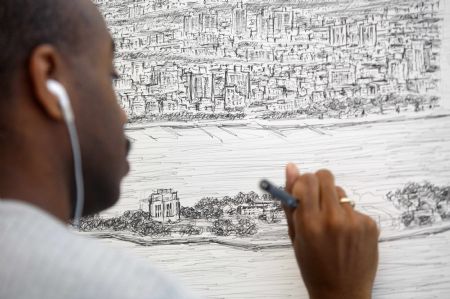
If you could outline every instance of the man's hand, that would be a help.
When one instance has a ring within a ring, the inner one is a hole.
[[[286,190],[299,200],[299,206],[295,209],[285,208],[289,229],[289,233],[304,282],[312,299],[337,298],[360,299],[371,298],[372,290],[378,263],[378,241],[379,233],[376,223],[369,217],[357,212],[347,203],[339,203],[340,199],[346,196],[343,189],[335,186],[333,174],[326,170],[319,171],[315,174],[308,174],[300,175],[295,165],[289,164],[286,170]]]

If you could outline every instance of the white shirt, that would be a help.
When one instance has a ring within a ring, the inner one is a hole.
[[[109,248],[95,240],[78,235],[71,231],[54,217],[35,207],[18,201],[12,201],[0,200],[0,299],[31,299],[35,298],[50,299],[62,298],[67,299],[93,298],[100,299],[106,298],[111,299],[145,298],[166,299],[193,299],[176,282],[149,265],[148,261],[142,260],[115,249]]]

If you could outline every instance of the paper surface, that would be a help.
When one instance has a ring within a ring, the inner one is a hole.
[[[208,298],[307,298],[287,235],[285,222],[279,207],[258,189],[258,181],[265,177],[283,186],[285,164],[295,161],[304,172],[329,167],[336,175],[337,181],[356,202],[357,209],[374,217],[381,229],[380,264],[373,298],[442,298],[450,295],[450,231],[450,194],[450,97],[450,32],[449,1],[378,1],[374,0],[346,1],[147,1],[137,1],[96,1],[107,21],[117,47],[116,66],[122,77],[115,84],[120,103],[131,117],[126,133],[134,143],[130,158],[132,170],[122,185],[123,194],[117,206],[100,215],[103,222],[88,222],[89,230],[99,237],[113,237],[118,240],[103,240],[117,246],[126,247],[179,276],[188,287]]]

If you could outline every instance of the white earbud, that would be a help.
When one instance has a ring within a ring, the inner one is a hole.
[[[63,85],[57,81],[50,79],[47,82],[47,86],[50,92],[54,94],[57,98],[63,114],[64,119],[68,129],[72,150],[73,154],[76,189],[76,200],[74,210],[74,226],[79,228],[79,222],[83,214],[84,202],[84,183],[82,169],[81,153],[78,136],[74,119],[74,115],[72,109],[69,97],[67,92]]]
[[[74,115],[73,114],[69,97],[66,90],[62,84],[55,80],[51,79],[50,78],[47,82],[47,86],[50,92],[51,92],[57,97],[65,119],[67,123],[73,123],[74,119]]]

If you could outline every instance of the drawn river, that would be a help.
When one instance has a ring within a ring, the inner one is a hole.
[[[383,197],[387,191],[395,189],[410,181],[419,181],[427,180],[438,185],[450,183],[450,116],[409,120],[376,122],[349,126],[294,128],[299,122],[288,122],[292,127],[239,126],[188,128],[155,127],[128,131],[128,135],[135,140],[130,157],[132,171],[123,183],[123,196],[116,207],[106,212],[105,216],[117,215],[125,210],[139,208],[139,200],[147,197],[156,188],[171,188],[178,191],[183,205],[192,205],[203,196],[218,196],[233,195],[240,191],[256,191],[258,180],[264,176],[282,184],[283,180],[283,167],[289,161],[297,162],[304,170],[310,171],[325,167],[335,170],[338,183],[346,187],[350,196],[358,201],[358,206],[368,212],[389,217],[397,212]],[[126,248],[164,269],[175,273],[185,285],[208,298],[307,298],[290,249],[265,250],[256,252],[216,245],[169,245],[146,247],[115,240],[101,240],[111,245]],[[381,243],[381,260],[374,298],[450,298],[450,231],[436,235]]]
[[[331,168],[337,176],[337,183],[345,187],[349,195],[368,213],[388,216],[396,211],[390,203],[386,203],[384,199],[386,192],[398,188],[411,181],[420,182],[426,180],[436,184],[450,184],[450,116],[410,120],[398,119],[394,121],[372,122],[364,124],[346,125],[346,121],[342,121],[338,126],[321,127],[313,126],[306,127],[302,121],[279,122],[271,129],[261,125],[241,126],[186,128],[154,127],[138,130],[127,130],[127,135],[134,140],[130,156],[131,172],[122,184],[123,195],[117,206],[103,214],[108,216],[121,214],[124,210],[139,208],[139,200],[146,198],[157,188],[171,188],[178,192],[182,205],[189,206],[194,204],[203,197],[212,196],[232,196],[240,192],[258,191],[257,184],[261,178],[269,178],[280,184],[284,184],[284,167],[287,162],[295,162],[305,171],[313,171],[323,168]],[[304,128],[298,129],[293,126],[300,126]]]

